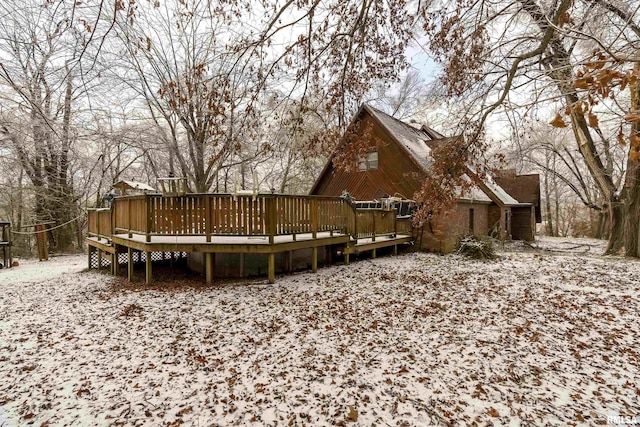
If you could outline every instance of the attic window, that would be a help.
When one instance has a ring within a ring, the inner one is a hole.
[[[366,154],[358,155],[358,170],[361,171],[373,170],[378,169],[378,152],[374,151]]]

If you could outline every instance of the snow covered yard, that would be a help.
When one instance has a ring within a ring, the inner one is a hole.
[[[415,254],[369,260],[278,278],[275,285],[266,285],[264,280],[218,287],[186,286],[146,290],[141,282],[132,287],[95,272],[83,272],[85,257],[63,257],[44,263],[30,262],[12,270],[0,270],[0,407],[0,425],[118,425],[455,425],[606,424],[608,415],[640,416],[640,263],[598,255],[602,250],[595,248],[583,253],[504,251],[497,262],[477,262],[454,256]],[[575,246],[559,240],[541,239],[555,249]]]

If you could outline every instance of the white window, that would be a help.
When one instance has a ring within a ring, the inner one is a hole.
[[[358,170],[362,171],[373,170],[378,169],[378,151],[374,151],[363,155],[358,155]]]

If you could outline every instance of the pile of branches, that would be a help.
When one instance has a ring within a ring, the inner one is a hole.
[[[472,235],[466,235],[459,238],[457,245],[457,249],[456,253],[473,259],[484,260],[493,260],[497,258],[493,241],[488,238],[482,238]]]

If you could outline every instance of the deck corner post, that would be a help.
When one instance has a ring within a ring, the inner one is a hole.
[[[92,267],[92,263],[91,263],[93,248],[89,243],[87,246],[87,255],[88,269],[91,269]]]
[[[393,255],[397,255],[398,253],[398,246],[397,244],[393,246]]]
[[[318,264],[318,247],[316,246],[315,245],[312,249],[312,272],[317,272]]]
[[[268,255],[268,283],[273,284],[275,281],[275,253],[271,252]]]
[[[350,261],[350,257],[348,252],[345,251],[344,256],[344,261],[345,265],[349,265]]]
[[[372,250],[372,257],[374,260],[377,256],[377,249],[375,248],[373,249]]]
[[[145,262],[146,266],[145,277],[145,282],[146,284],[150,284],[152,280],[152,253],[150,252],[145,252]]]
[[[127,247],[128,263],[127,268],[128,272],[127,274],[129,283],[133,281],[134,270],[133,257],[133,250],[131,247]]]
[[[97,250],[97,252],[98,264],[97,262],[98,268],[97,266],[98,271],[100,271],[102,266],[102,262],[103,252],[99,247]]]

